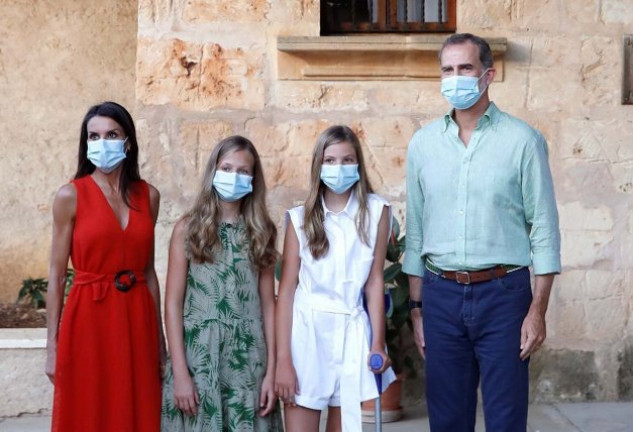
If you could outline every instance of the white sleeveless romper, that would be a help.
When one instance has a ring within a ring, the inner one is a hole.
[[[375,193],[368,196],[369,218],[368,228],[369,246],[363,243],[357,233],[355,222],[358,202],[353,191],[345,208],[337,214],[328,210],[323,202],[325,217],[324,224],[329,243],[328,253],[316,261],[310,253],[302,227],[304,206],[295,207],[287,212],[286,224],[289,217],[299,240],[299,253],[301,261],[298,286],[295,293],[291,339],[291,349],[293,362],[299,383],[300,394],[294,398],[298,405],[320,411],[328,406],[341,406],[343,432],[362,431],[360,402],[376,398],[378,394],[374,374],[368,369],[367,362],[370,345],[371,330],[368,315],[363,308],[364,287],[371,269],[378,225],[384,207],[390,205]],[[390,367],[383,375],[383,391],[396,378]]]

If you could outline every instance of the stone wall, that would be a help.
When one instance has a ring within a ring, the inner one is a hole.
[[[51,230],[51,205],[57,189],[71,178],[75,172],[80,124],[89,106],[107,99],[118,101],[133,110],[135,101],[134,73],[136,61],[137,8],[135,3],[124,0],[109,1],[87,0],[79,2],[71,0],[2,0],[0,6],[0,135],[0,301],[15,301],[22,280],[29,277],[43,277],[47,275]]]
[[[138,4],[138,35],[131,35],[136,23],[126,1],[95,14],[71,31],[81,12],[66,0],[59,9],[44,1],[36,12],[27,7],[28,2],[3,2],[0,8],[0,65],[4,98],[0,105],[4,120],[0,134],[7,157],[2,159],[2,277],[13,284],[30,275],[44,275],[50,240],[50,205],[55,189],[72,174],[78,124],[87,104],[112,96],[128,103],[135,98],[141,149],[142,174],[162,192],[162,206],[157,231],[157,268],[164,281],[168,240],[173,224],[192,203],[209,152],[223,136],[243,133],[255,142],[263,158],[272,216],[281,226],[282,211],[306,196],[311,148],[318,133],[333,123],[349,124],[360,134],[375,189],[393,203],[399,221],[404,222],[404,164],[407,142],[416,129],[447,110],[436,81],[287,81],[277,79],[277,36],[319,36],[319,0],[140,0]],[[629,0],[518,0],[499,2],[458,0],[458,30],[508,39],[503,81],[492,83],[490,96],[503,109],[538,127],[547,137],[561,218],[564,272],[556,280],[548,315],[549,337],[543,350],[533,358],[532,397],[539,401],[633,398],[633,323],[630,319],[633,308],[633,107],[620,105],[622,35],[633,29],[633,7]],[[130,44],[137,44],[135,90],[128,89],[134,57]],[[18,26],[15,15],[28,9],[32,27]],[[105,86],[103,69],[115,70],[116,86]],[[417,380],[409,385],[409,401],[421,398]],[[9,45],[3,32],[24,34]],[[110,15],[130,23],[116,29]],[[4,299],[14,297],[13,285],[4,287]],[[15,145],[36,139],[37,145]]]
[[[564,273],[556,280],[548,316],[549,338],[543,351],[533,359],[533,398],[537,400],[610,399],[633,396],[631,389],[631,315],[633,304],[633,218],[631,214],[633,186],[633,107],[620,105],[622,35],[633,27],[633,7],[628,0],[576,1],[521,0],[501,2],[458,1],[458,30],[508,39],[503,81],[492,84],[491,96],[501,108],[528,121],[542,131],[548,140],[561,218]],[[136,90],[142,135],[149,146],[145,167],[163,193],[163,209],[159,231],[159,244],[166,244],[170,228],[191,202],[208,152],[223,135],[238,133],[251,137],[263,155],[273,215],[279,222],[284,209],[306,196],[310,152],[317,134],[331,123],[347,123],[360,133],[375,188],[395,205],[397,217],[403,222],[404,169],[407,141],[418,127],[448,109],[439,95],[438,81],[283,81],[277,79],[277,36],[319,36],[319,4],[318,0],[230,1],[141,1],[139,8],[139,37]],[[164,266],[167,247],[158,247],[159,263]]]

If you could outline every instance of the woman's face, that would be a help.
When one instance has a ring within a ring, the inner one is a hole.
[[[342,165],[357,164],[358,162],[356,152],[352,144],[346,141],[330,145],[324,150],[323,161],[323,165]]]
[[[87,133],[88,141],[92,141],[101,139],[114,140],[122,140],[126,138],[125,130],[114,120],[108,117],[102,116],[95,116],[90,119],[87,124]]]
[[[239,150],[237,151],[231,152],[223,156],[219,161],[217,165],[217,170],[232,173],[244,174],[246,175],[253,176],[255,161],[253,156],[248,150]]]

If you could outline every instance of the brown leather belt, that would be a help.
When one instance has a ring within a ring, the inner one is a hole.
[[[443,278],[455,281],[460,284],[468,285],[471,284],[485,282],[503,277],[511,272],[522,268],[521,266],[499,265],[488,269],[476,271],[445,271],[433,265],[427,260],[425,264],[426,269],[435,274]]]

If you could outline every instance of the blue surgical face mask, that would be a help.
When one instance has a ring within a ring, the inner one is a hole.
[[[234,202],[242,198],[253,191],[252,184],[253,177],[248,175],[221,171],[216,171],[213,181],[213,186],[222,200],[228,202]]]
[[[321,168],[320,178],[323,183],[336,194],[342,194],[352,187],[359,179],[358,166],[357,164],[340,165],[328,165],[324,164]]]
[[[107,139],[91,140],[87,141],[87,158],[101,171],[107,174],[111,172],[118,167],[121,162],[126,158],[124,147],[127,138],[122,140],[105,140]]]
[[[479,82],[483,76],[487,73],[488,69],[487,68],[479,78],[475,77],[456,75],[442,79],[441,84],[441,93],[446,99],[455,109],[463,110],[470,108],[478,101],[486,87],[480,90],[479,86]]]

